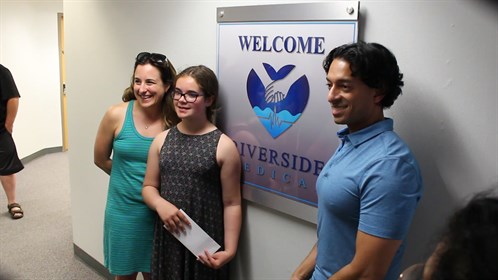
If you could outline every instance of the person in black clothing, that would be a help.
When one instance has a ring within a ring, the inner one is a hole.
[[[8,203],[7,207],[10,214],[13,219],[19,219],[23,217],[24,213],[19,203],[16,202],[16,196],[15,192],[16,186],[16,173],[22,170],[24,167],[18,156],[15,144],[12,135],[14,122],[17,114],[20,95],[10,70],[0,64],[0,180],[6,194]]]

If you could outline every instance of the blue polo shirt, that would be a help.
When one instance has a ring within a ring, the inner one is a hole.
[[[344,266],[351,262],[355,253],[355,246],[357,231],[359,230],[368,234],[387,239],[404,240],[422,192],[422,179],[418,164],[408,147],[403,141],[393,130],[393,120],[387,118],[362,130],[349,134],[346,128],[337,133],[341,140],[341,144],[321,172],[316,183],[318,199],[318,234],[316,267],[312,279],[318,280],[327,279]],[[400,264],[404,248],[403,241],[392,262],[385,279],[397,280],[400,272]]]

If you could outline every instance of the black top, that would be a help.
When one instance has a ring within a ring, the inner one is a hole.
[[[7,101],[12,98],[21,97],[19,93],[11,72],[7,68],[0,64],[0,133],[6,131],[5,124],[6,116],[7,112],[6,111]]]

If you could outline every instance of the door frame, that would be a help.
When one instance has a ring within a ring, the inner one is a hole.
[[[67,110],[66,101],[66,79],[65,66],[64,43],[64,20],[63,13],[57,13],[58,31],[59,60],[60,80],[60,89],[61,111],[61,115],[62,137],[62,150],[67,151],[69,147],[68,140]]]

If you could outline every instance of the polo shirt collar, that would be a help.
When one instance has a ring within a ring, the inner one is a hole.
[[[373,124],[372,125],[361,130],[357,131],[353,133],[349,133],[348,127],[342,129],[337,132],[337,136],[344,141],[345,140],[349,140],[352,144],[352,145],[356,147],[361,144],[378,135],[384,132],[389,131],[393,131],[393,119],[389,118],[384,118],[384,120],[378,122]]]

